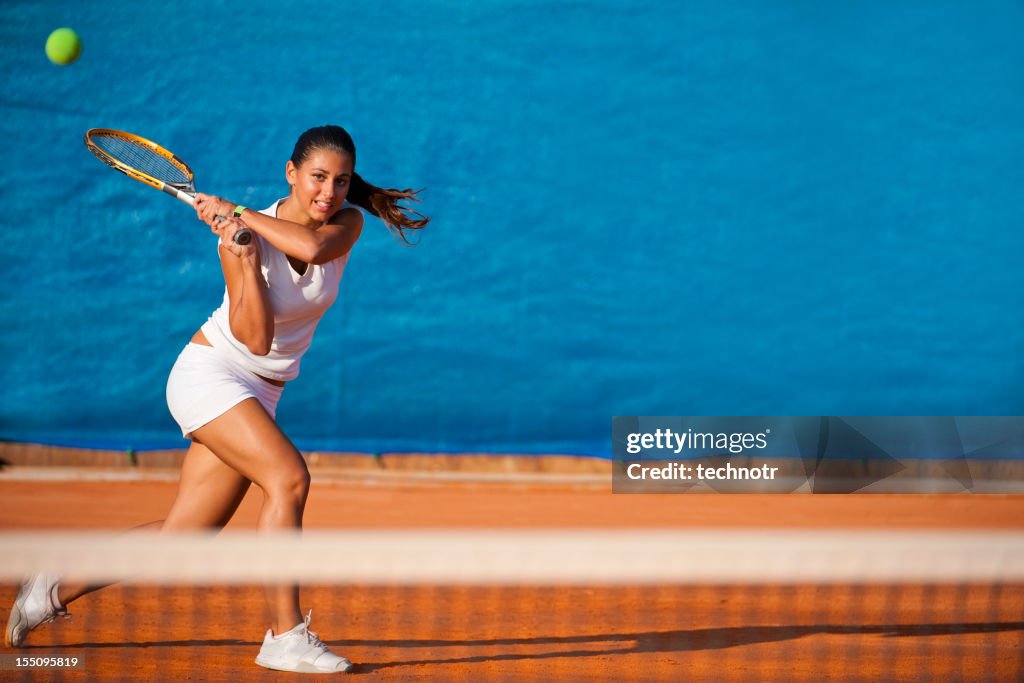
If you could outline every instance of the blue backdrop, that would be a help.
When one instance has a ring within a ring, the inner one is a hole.
[[[3,240],[0,438],[136,448],[183,445],[163,402],[165,378],[180,348],[219,302],[223,287],[212,236],[183,205],[105,169],[81,144],[82,133],[91,126],[123,128],[162,142],[193,164],[200,189],[261,208],[286,192],[282,169],[297,135],[314,124],[337,123],[349,128],[359,147],[359,171],[377,185],[425,187],[423,210],[434,219],[420,246],[404,249],[372,220],[353,254],[339,298],[281,404],[279,421],[301,447],[333,449],[609,453],[612,415],[1020,414],[1024,409],[1024,325],[1020,313],[1024,156],[1024,7],[1017,1],[953,2],[660,1],[331,3],[286,10],[275,0],[245,2],[6,2],[0,31]],[[42,49],[49,31],[73,26],[85,42],[81,59],[69,68],[50,65]]]

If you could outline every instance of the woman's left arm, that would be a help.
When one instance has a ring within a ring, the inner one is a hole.
[[[242,222],[285,254],[307,263],[322,264],[347,254],[360,236],[363,225],[363,215],[359,210],[351,207],[343,209],[330,218],[328,222],[314,230],[293,222],[265,215],[249,208],[241,216]],[[217,216],[231,216],[237,205],[215,196],[200,194],[196,195],[197,212],[205,223],[212,226]]]

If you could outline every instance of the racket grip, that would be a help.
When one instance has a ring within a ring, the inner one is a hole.
[[[240,229],[234,235],[233,240],[237,245],[245,246],[251,243],[253,238],[251,230],[247,229]],[[225,216],[218,216],[215,217],[215,221],[219,223],[220,222],[227,219]]]

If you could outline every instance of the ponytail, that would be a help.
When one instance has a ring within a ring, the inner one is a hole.
[[[410,208],[399,203],[403,200],[420,201],[416,196],[420,191],[408,189],[402,190],[380,188],[369,183],[356,173],[353,173],[347,199],[351,203],[359,206],[383,221],[394,234],[406,244],[415,244],[408,239],[407,231],[416,231],[426,226],[430,219]]]

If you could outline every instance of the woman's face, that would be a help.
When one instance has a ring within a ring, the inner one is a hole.
[[[299,167],[289,160],[286,167],[286,177],[292,188],[292,196],[296,203],[296,207],[314,222],[322,223],[339,210],[347,195],[350,185],[353,172],[353,166],[349,155],[332,150],[322,150],[318,149],[311,152]]]

